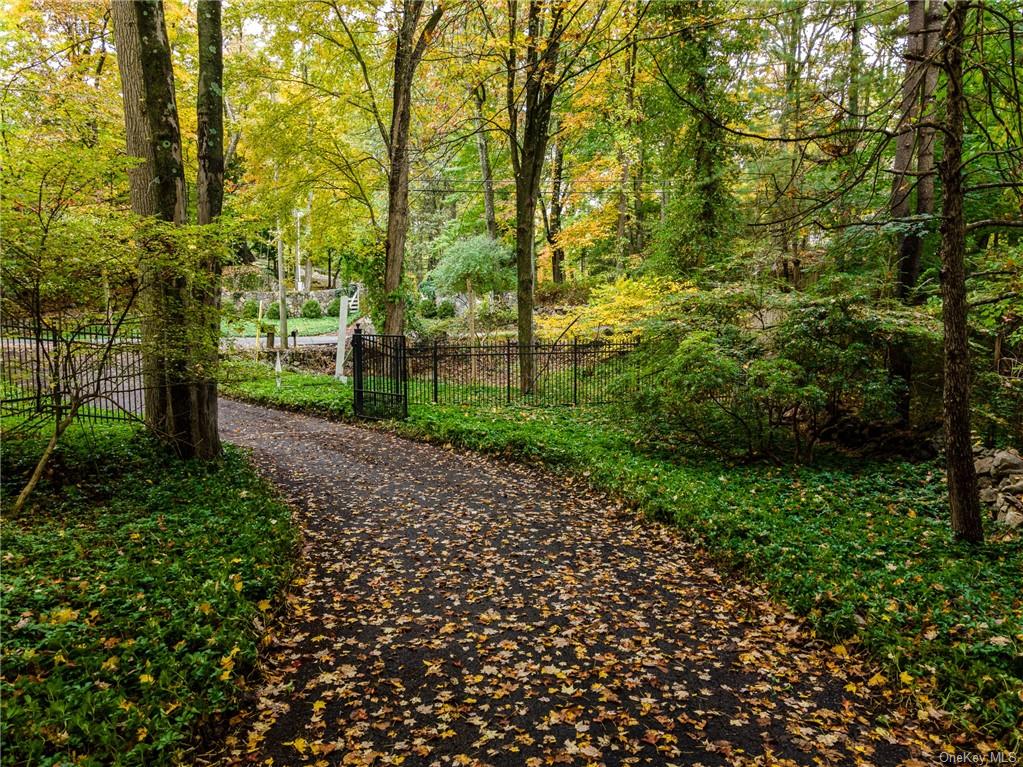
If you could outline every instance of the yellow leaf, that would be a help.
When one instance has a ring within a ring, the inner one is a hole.
[[[264,598],[257,603],[257,607],[260,611],[267,612],[270,608],[270,602]]]
[[[834,654],[840,657],[848,657],[848,652],[845,646],[841,644],[833,646],[832,650]]]
[[[318,700],[313,703],[312,710],[313,708],[314,713],[318,713],[326,708],[326,702],[322,700]]]
[[[307,748],[307,741],[302,738],[296,738],[295,740],[289,743],[301,754],[304,754]],[[289,745],[286,742],[285,745]]]
[[[154,678],[150,674],[146,673],[147,674],[140,674],[139,679],[140,683],[145,684],[151,684],[154,682]]]
[[[887,681],[886,677],[879,673],[877,673],[868,680],[867,684],[871,687],[881,686],[885,684]]]
[[[116,656],[110,656],[101,666],[101,670],[113,670],[117,668],[119,663],[119,658]]]
[[[207,602],[202,602],[197,608],[204,614],[209,614],[212,610],[211,605]]]
[[[904,671],[900,673],[900,680],[903,684],[910,685],[913,681],[913,677],[909,674]]]

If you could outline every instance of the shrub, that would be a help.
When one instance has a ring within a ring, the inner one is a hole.
[[[549,282],[542,282],[537,285],[535,291],[535,301],[537,306],[561,306],[585,304],[588,300],[594,284],[590,281],[574,280],[559,283]]]
[[[423,298],[418,305],[418,312],[420,317],[428,319],[436,318],[438,306],[436,302],[433,298]]]
[[[449,299],[445,299],[441,303],[436,305],[436,309],[434,317],[438,319],[449,319],[454,317],[456,313],[455,305],[453,301]]]
[[[307,319],[322,319],[323,313],[319,303],[314,299],[309,299],[303,303],[301,310],[301,317]]]
[[[481,307],[478,315],[481,326],[487,329],[495,329],[510,325],[515,324],[517,316],[514,308],[508,307],[499,302],[486,301]]]
[[[737,306],[732,295],[718,301],[693,298],[692,316],[682,318],[683,324],[646,347],[645,385],[635,399],[636,412],[668,441],[693,442],[729,458],[789,458],[798,461],[812,460],[814,448],[828,430],[840,424],[875,422],[893,417],[896,388],[885,367],[887,350],[896,331],[898,310],[880,311],[858,300],[795,298],[787,305],[774,306],[774,327],[758,329],[727,316]],[[709,329],[691,331],[685,325]]]
[[[340,313],[341,303],[340,297],[335,297],[328,305],[324,313],[327,317],[338,317]]]
[[[265,315],[266,318],[275,320],[280,319],[280,303],[275,301],[268,305]],[[287,310],[285,305],[285,316],[287,316]]]
[[[251,299],[246,301],[245,301],[241,311],[241,316],[245,319],[257,319],[259,312],[259,306],[257,301]]]

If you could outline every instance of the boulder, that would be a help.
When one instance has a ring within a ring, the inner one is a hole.
[[[1003,524],[1011,528],[1016,528],[1023,524],[1023,513],[1011,509],[1010,511],[1006,512],[1002,521]]]
[[[985,456],[975,460],[975,470],[978,475],[990,474],[994,463],[994,458]]]
[[[991,460],[990,473],[995,476],[1003,476],[1015,473],[1023,473],[1023,460],[1016,451],[1007,450],[996,452]]]
[[[979,495],[980,501],[986,504],[992,504],[996,502],[999,496],[999,491],[996,489],[991,487],[981,488]]]
[[[1016,496],[1023,495],[1023,482],[1011,476],[1003,480],[999,488],[1001,492]]]

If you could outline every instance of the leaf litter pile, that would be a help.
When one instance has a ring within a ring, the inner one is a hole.
[[[802,622],[767,599],[763,591],[717,570],[675,530],[650,521],[567,480],[530,469],[406,440],[383,432],[225,401],[220,416],[225,439],[254,449],[255,460],[297,508],[306,538],[306,575],[297,583],[285,630],[270,640],[267,673],[254,705],[228,740],[229,763],[273,765],[548,765],[933,764],[947,739],[940,730],[941,711],[904,705],[887,680],[843,648],[815,642]]]

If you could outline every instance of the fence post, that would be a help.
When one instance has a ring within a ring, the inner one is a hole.
[[[398,338],[398,349],[399,393],[401,398],[402,408],[401,419],[407,419],[408,415],[408,384],[406,346],[406,339],[403,333]]]
[[[511,339],[507,337],[506,342],[506,400],[510,405],[511,399]]]
[[[352,339],[353,371],[353,408],[356,415],[362,415],[363,407],[363,358],[362,333],[361,328],[357,325],[354,331]]]
[[[578,405],[578,338],[573,335],[572,350],[573,380],[573,405]]]
[[[438,351],[438,340],[434,338],[432,350],[432,365],[433,401],[434,404],[438,404],[438,392],[439,388],[438,379],[439,368]]]

